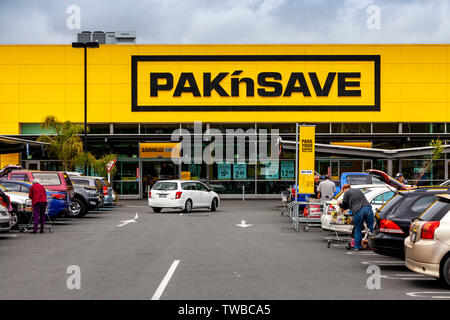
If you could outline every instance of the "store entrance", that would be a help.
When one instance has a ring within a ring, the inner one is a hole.
[[[175,179],[179,179],[179,170],[178,166],[171,161],[157,161],[153,160],[151,161],[142,161],[142,194],[145,199],[147,196],[149,187],[151,188],[157,181],[162,180]]]

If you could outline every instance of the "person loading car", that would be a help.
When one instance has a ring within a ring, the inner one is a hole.
[[[34,223],[33,234],[37,233],[38,226],[40,221],[41,228],[40,233],[44,233],[45,217],[47,202],[46,191],[44,187],[40,184],[38,179],[34,179],[32,182],[32,185],[29,190],[29,197],[32,201],[33,213],[34,219]]]
[[[340,208],[345,210],[349,208],[353,215],[354,229],[354,242],[355,240],[354,250],[357,251],[361,250],[362,246],[361,242],[362,240],[362,234],[363,222],[365,221],[370,230],[370,233],[373,233],[373,229],[374,219],[371,205],[369,203],[362,192],[358,189],[351,189],[349,184],[347,184],[342,187],[344,194],[343,199],[338,201],[338,204]]]

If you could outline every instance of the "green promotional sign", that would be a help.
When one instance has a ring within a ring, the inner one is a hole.
[[[231,179],[231,164],[223,163],[222,164],[218,164],[217,169],[218,170],[217,175],[218,179],[221,180]]]
[[[295,177],[295,163],[292,161],[281,161],[281,165],[280,170],[281,178],[287,178],[294,179]]]
[[[274,165],[272,166],[270,161],[268,162],[266,162],[264,170],[265,172],[266,180],[274,180],[279,178],[279,173],[278,163],[274,163]]]
[[[233,179],[247,179],[247,164],[245,163],[238,163],[233,165]]]

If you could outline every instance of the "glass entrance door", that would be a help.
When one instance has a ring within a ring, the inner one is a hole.
[[[160,180],[179,179],[179,170],[177,165],[170,160],[166,161],[156,160],[150,160],[146,161],[142,161],[142,193],[144,198],[146,198],[149,190],[156,182]]]

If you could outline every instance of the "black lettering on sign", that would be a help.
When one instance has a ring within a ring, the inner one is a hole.
[[[173,95],[175,97],[179,97],[183,93],[192,93],[194,97],[199,97],[201,96],[194,76],[193,73],[181,73],[177,86]],[[190,85],[186,87],[186,82]]]
[[[160,90],[169,91],[173,88],[173,75],[170,73],[150,73],[150,96],[153,97],[157,97]],[[164,84],[159,84],[159,79],[163,79],[167,82]]]
[[[358,81],[347,81],[347,78],[355,78],[360,79],[361,77],[361,73],[357,72],[359,73],[338,73],[338,96],[361,96],[361,90],[348,90],[345,88],[350,87],[360,87],[360,82]]]
[[[262,72],[258,74],[258,84],[263,87],[267,87],[275,89],[272,91],[267,91],[267,90],[263,88],[259,88],[258,91],[259,96],[264,97],[277,97],[282,95],[283,88],[281,83],[272,81],[268,81],[265,79],[269,78],[273,78],[275,80],[281,80],[282,78],[281,74],[277,72]]]
[[[312,139],[301,139],[301,152],[313,152],[313,143]]]

